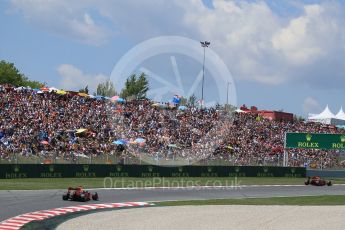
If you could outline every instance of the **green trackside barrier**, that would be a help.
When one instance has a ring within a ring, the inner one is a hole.
[[[306,169],[302,167],[294,167],[252,166],[191,166],[165,167],[153,165],[134,165],[82,164],[14,164],[0,164],[0,178],[4,179],[23,178],[74,178],[108,177],[306,177]]]
[[[344,169],[338,170],[326,169],[322,170],[308,169],[307,172],[307,176],[317,176],[329,178],[345,178],[345,171]]]

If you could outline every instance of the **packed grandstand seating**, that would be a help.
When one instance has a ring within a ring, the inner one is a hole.
[[[139,157],[143,152],[164,159],[176,159],[181,158],[211,161],[219,160],[234,165],[281,165],[284,148],[284,132],[340,133],[344,131],[333,126],[295,120],[290,122],[268,120],[251,113],[234,113],[230,119],[220,107],[210,108],[183,108],[167,103],[155,103],[149,100],[135,100],[118,103],[103,97],[91,97],[76,92],[54,91],[47,89],[35,90],[1,85],[0,90],[0,157],[2,162],[13,161],[14,157],[50,156],[72,162],[76,156],[95,157],[106,154],[115,155],[122,159],[129,157]],[[340,153],[335,151],[292,149],[288,151],[289,157],[288,165],[295,166],[320,167],[326,168],[343,166],[339,157]]]

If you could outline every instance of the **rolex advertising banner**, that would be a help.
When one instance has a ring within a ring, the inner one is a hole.
[[[326,134],[304,133],[286,133],[286,140],[285,148],[299,148],[320,149],[329,149],[338,150],[345,149],[345,135],[343,134]]]
[[[153,165],[122,165],[80,164],[48,164],[44,165],[40,164],[0,164],[0,178],[10,179],[23,178],[82,178],[105,177],[306,177],[306,169],[303,167],[284,167],[262,166],[191,166],[165,167]]]

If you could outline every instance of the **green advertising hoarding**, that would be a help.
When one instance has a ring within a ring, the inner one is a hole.
[[[106,177],[306,177],[306,168],[302,167],[284,167],[262,166],[187,166],[167,167],[152,165],[116,165],[86,164],[82,165],[74,164],[52,164],[48,165],[36,164],[0,164],[0,178],[6,179],[27,178],[83,178]]]
[[[329,149],[338,150],[345,149],[345,134],[327,134],[305,133],[286,133],[285,148],[298,148],[321,149]]]

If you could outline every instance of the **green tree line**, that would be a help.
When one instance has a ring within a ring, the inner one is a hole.
[[[30,80],[22,73],[17,69],[13,63],[7,62],[1,59],[0,64],[0,84],[10,84],[16,87],[24,86],[27,87],[36,88],[40,88],[44,86],[45,84],[38,81],[34,81]]]
[[[146,94],[149,89],[149,83],[147,79],[147,77],[145,73],[141,73],[140,75],[133,74],[128,77],[125,83],[125,85],[121,92],[120,92],[119,96],[128,100],[135,99],[142,99],[146,98]],[[99,84],[98,85],[95,94],[98,95],[109,97],[113,96],[118,94],[115,89],[115,87],[112,81],[108,80],[104,82]]]
[[[17,69],[13,63],[8,62],[4,60],[0,60],[0,84],[10,84],[16,87],[25,86],[23,87],[39,88],[44,87],[46,83],[42,83],[38,81],[29,80],[26,76]],[[138,74],[140,75],[133,74],[126,79],[125,85],[120,94],[121,97],[127,99],[142,99],[146,98],[146,94],[149,89],[149,83],[147,77],[145,73]],[[98,84],[95,94],[98,95],[110,97],[117,95],[114,84],[109,80],[105,81],[105,82]],[[88,94],[90,89],[86,85],[85,88],[80,89],[79,92]]]

